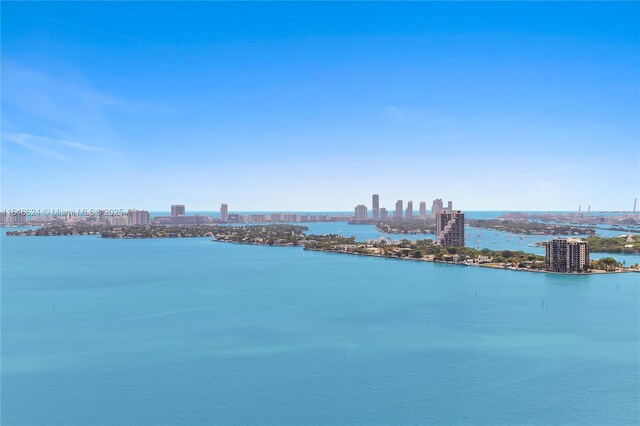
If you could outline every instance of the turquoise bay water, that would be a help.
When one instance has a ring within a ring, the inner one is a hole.
[[[309,252],[296,248],[246,246],[212,242],[207,239],[140,240],[104,240],[93,237],[14,238],[2,236],[2,397],[1,423],[34,425],[271,424],[637,424],[640,419],[640,327],[639,323],[640,275],[570,276],[490,270],[468,267]]]

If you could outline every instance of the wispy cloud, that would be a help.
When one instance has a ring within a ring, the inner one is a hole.
[[[115,147],[123,145],[119,132],[112,124],[122,119],[123,115],[165,112],[165,108],[127,99],[97,88],[70,67],[59,74],[37,70],[8,59],[2,63],[2,95],[3,111],[2,122],[4,131],[13,133],[12,141],[42,154],[58,157],[50,148],[54,146],[58,149],[63,147],[95,152],[116,152]],[[91,141],[90,145],[75,141]]]
[[[104,153],[116,155],[120,154],[119,152],[81,143],[61,139],[22,133],[19,134],[7,133],[2,134],[2,140],[20,145],[42,155],[61,160],[65,159],[65,156],[58,151],[66,148],[88,152]]]

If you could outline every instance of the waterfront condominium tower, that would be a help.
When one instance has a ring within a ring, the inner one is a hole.
[[[144,210],[140,210],[130,209],[127,214],[127,223],[129,226],[140,225],[148,225],[150,221],[150,213]]]
[[[388,214],[387,209],[383,207],[383,208],[380,209],[380,220],[382,220],[383,221],[388,219]]]
[[[464,247],[464,214],[459,210],[457,211],[436,213],[436,228],[437,244],[446,247]]]
[[[432,206],[431,210],[432,214],[437,215],[437,214],[442,212],[443,210],[443,203],[442,199],[435,199],[432,204]]]
[[[546,253],[546,258],[547,266],[550,271],[567,273],[568,272],[582,272],[587,270],[589,265],[589,247],[588,242],[573,238],[562,239],[558,238],[545,243]]]
[[[410,219],[409,220],[413,218],[413,203],[412,201],[408,201],[406,211],[406,219]]]
[[[402,219],[403,215],[403,202],[402,200],[398,200],[395,205],[395,207],[394,218],[401,219]]]
[[[355,220],[358,221],[363,221],[367,220],[368,216],[367,207],[364,205],[359,205],[355,207]]]
[[[425,201],[421,201],[419,205],[419,213],[421,218],[426,218],[427,214],[426,209],[426,203]]]
[[[373,220],[378,220],[380,219],[379,200],[379,195],[377,194],[373,194],[372,197],[372,216]]]
[[[220,211],[220,220],[223,222],[228,222],[229,217],[228,212],[228,205],[226,204],[221,204]]]
[[[172,217],[185,216],[185,206],[183,205],[172,205],[171,208],[171,215]]]

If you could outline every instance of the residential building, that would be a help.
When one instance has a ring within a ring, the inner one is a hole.
[[[377,194],[373,194],[372,197],[372,216],[373,220],[377,220],[376,221],[380,219],[379,200],[379,195]]]
[[[436,215],[442,212],[443,210],[443,203],[442,199],[435,199],[432,204],[432,206],[431,210],[432,214]]]
[[[427,216],[426,203],[425,201],[421,201],[419,205],[419,211],[420,217],[424,219]]]
[[[10,215],[10,220],[12,224],[16,224],[17,225],[22,224],[26,224],[27,222],[27,213],[25,212],[18,212]]]
[[[212,219],[210,216],[202,215],[195,215],[193,216],[195,224],[202,224],[207,223],[212,221]]]
[[[171,208],[171,216],[174,217],[181,216],[185,216],[185,206],[183,205],[172,205]]]
[[[465,242],[464,233],[464,214],[460,211],[453,211],[451,212],[443,212],[436,214],[436,228],[437,244],[446,247],[464,247]]]
[[[129,209],[127,215],[127,224],[130,226],[144,226],[149,225],[150,221],[150,215],[148,211],[143,210]]]
[[[262,214],[251,214],[247,216],[247,222],[254,223],[262,223],[267,222],[267,218],[266,215]]]
[[[2,219],[1,223],[9,225],[13,225],[26,224],[27,222],[27,215],[25,211],[14,211],[9,213],[3,212],[2,215]]]
[[[363,221],[367,220],[368,216],[367,207],[364,205],[359,205],[355,207],[355,220],[358,221]]]
[[[229,217],[228,212],[228,205],[226,204],[221,204],[220,211],[220,221],[223,222],[228,222]]]
[[[394,218],[401,219],[402,219],[403,215],[403,202],[402,200],[398,200],[395,205],[395,207]]]
[[[286,213],[282,215],[282,218],[284,222],[300,222],[300,214]]]
[[[411,219],[413,218],[413,203],[412,201],[408,201],[406,211],[406,219],[412,220]]]
[[[388,212],[386,208],[381,208],[380,211],[380,220],[383,221],[388,219]]]
[[[126,215],[111,215],[106,217],[106,223],[112,226],[126,226],[128,223],[128,216]]]
[[[588,242],[579,239],[571,238],[557,238],[545,243],[546,258],[547,266],[549,271],[566,273],[573,272],[583,272],[587,270],[589,266],[589,246]]]

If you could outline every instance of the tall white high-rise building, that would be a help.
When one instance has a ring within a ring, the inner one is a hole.
[[[435,199],[432,204],[431,213],[435,215],[442,212],[443,210],[443,203],[442,199]]]
[[[220,211],[220,220],[223,222],[228,222],[229,217],[228,212],[228,205],[226,204],[221,204]]]
[[[394,218],[401,219],[402,219],[403,215],[403,202],[402,200],[398,200],[395,205],[395,207]]]
[[[380,218],[379,203],[379,195],[377,194],[373,194],[372,197],[372,214],[373,220],[379,220]]]
[[[368,216],[367,207],[364,205],[359,205],[355,207],[355,217],[356,221],[363,221],[367,220]]]
[[[409,220],[413,218],[413,203],[412,201],[408,201],[406,211],[406,219],[410,219]]]
[[[426,206],[426,202],[424,201],[420,201],[419,208],[419,213],[421,218],[426,218],[427,214]]]

